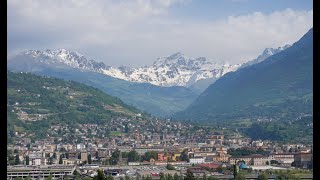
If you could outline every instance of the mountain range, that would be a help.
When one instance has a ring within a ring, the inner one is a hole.
[[[235,72],[231,72],[218,79],[215,83],[211,85],[185,110],[176,114],[174,117],[178,119],[186,119],[210,122],[211,121],[225,121],[239,119],[257,119],[261,117],[272,119],[290,120],[295,119],[303,114],[312,114],[313,94],[313,29],[310,29],[302,38],[291,46],[276,54],[270,56],[261,62],[241,68]]]
[[[199,94],[203,92],[207,87],[229,72],[233,72],[246,66],[261,62],[266,58],[287,48],[290,45],[287,45],[278,49],[268,48],[260,55],[255,59],[243,64],[238,64],[234,65],[212,62],[203,57],[195,58],[189,58],[179,52],[167,57],[159,57],[152,65],[136,68],[121,66],[117,68],[105,65],[104,63],[88,59],[79,53],[63,49],[59,49],[54,51],[48,50],[43,51],[35,50],[24,51],[8,59],[8,69],[15,72],[31,72],[36,74],[56,77],[81,82],[100,89],[109,94],[120,98],[125,102],[153,115],[157,116],[166,117],[183,110],[195,100]]]

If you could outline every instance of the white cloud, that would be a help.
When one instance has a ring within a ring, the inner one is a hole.
[[[188,0],[141,0],[131,1],[99,0],[95,1],[85,0],[68,1],[28,0],[23,1],[12,0],[8,2],[8,45],[10,50],[27,49],[66,48],[79,51],[84,54],[112,65],[126,64],[131,65],[151,64],[159,56],[165,56],[180,50],[190,57],[204,56],[217,61],[227,61],[231,63],[238,63],[255,58],[264,48],[282,46],[287,43],[291,44],[296,41],[313,26],[313,11],[300,11],[288,9],[267,14],[256,12],[245,16],[227,17],[219,21],[209,22],[197,22],[177,19],[170,12],[170,8],[178,3],[183,4],[188,3]]]

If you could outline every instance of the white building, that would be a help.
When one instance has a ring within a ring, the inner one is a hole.
[[[41,158],[34,158],[30,161],[32,161],[32,165],[39,166],[37,165],[41,165]]]
[[[205,161],[205,157],[192,157],[194,158],[189,158],[189,160],[190,164],[198,164],[206,162]]]
[[[86,148],[87,147],[83,144],[77,144],[76,148],[78,149],[76,150],[82,150]]]

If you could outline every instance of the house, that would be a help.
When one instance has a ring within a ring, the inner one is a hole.
[[[268,155],[250,155],[248,156],[244,156],[230,157],[229,159],[229,163],[235,165],[233,164],[237,164],[240,161],[244,161],[245,164],[250,165],[258,166],[262,166],[267,164],[267,161],[268,163],[270,159]]]
[[[81,152],[81,161],[85,161],[88,162],[88,153],[86,152]]]
[[[280,153],[276,154],[270,154],[269,156],[270,160],[275,160],[282,164],[286,164],[291,166],[292,162],[294,162],[294,154],[292,153]]]
[[[163,152],[164,150],[164,148],[160,148],[150,147],[144,147],[142,148],[137,148],[133,149],[140,155],[143,155],[147,152],[153,151],[158,152]]]
[[[311,153],[299,153],[294,155],[294,166],[302,168],[312,168],[313,166],[313,154]]]
[[[29,164],[31,165],[35,165],[36,166],[41,165],[41,158],[33,158],[29,160]]]
[[[194,158],[189,158],[189,160],[190,164],[198,164],[206,162],[205,161],[205,157],[192,157]]]
[[[168,159],[168,157],[163,153],[158,153],[157,156],[158,161],[167,161]]]
[[[221,167],[222,164],[212,163],[208,163],[204,164],[199,164],[196,166],[203,168],[204,169],[215,170],[220,167]]]
[[[80,164],[83,162],[81,160],[77,159],[69,159],[63,158],[63,165],[71,165]]]
[[[203,176],[208,174],[210,172],[200,167],[192,167],[194,168],[189,168],[188,167],[187,172],[191,172],[195,177],[203,177]]]

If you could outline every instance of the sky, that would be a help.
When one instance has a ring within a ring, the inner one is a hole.
[[[296,42],[313,26],[313,0],[93,0],[11,0],[8,1],[7,14],[8,23],[7,34],[8,56],[27,50],[44,50],[48,49],[55,50],[61,48],[78,52],[88,58],[114,66],[125,65],[135,67],[152,64],[158,57],[169,56],[176,52],[180,52],[191,58],[204,57],[214,62],[234,64],[241,63],[254,59],[266,48],[271,47],[275,48]]]

